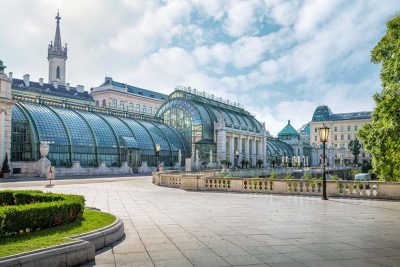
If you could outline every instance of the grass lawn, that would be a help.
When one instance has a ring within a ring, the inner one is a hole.
[[[73,241],[68,236],[89,232],[106,226],[112,224],[116,220],[115,216],[108,213],[85,209],[84,211],[82,220],[78,220],[70,224],[55,227],[31,233],[26,233],[18,235],[4,237],[0,237],[0,257],[3,257],[11,255],[47,247],[67,243]]]

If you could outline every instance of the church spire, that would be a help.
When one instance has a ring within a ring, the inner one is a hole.
[[[57,11],[57,16],[55,17],[56,21],[56,29],[55,33],[54,42],[52,40],[48,46],[49,73],[49,83],[57,82],[58,84],[65,85],[66,71],[67,49],[67,43],[63,48],[61,41],[60,25],[60,21],[61,17]]]
[[[55,18],[57,22],[55,35],[54,42],[54,46],[55,50],[60,51],[62,51],[61,37],[60,30],[60,25],[59,27],[61,17],[59,16],[59,12],[57,12],[57,16]]]

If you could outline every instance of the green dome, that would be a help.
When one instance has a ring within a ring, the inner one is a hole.
[[[290,123],[290,120],[288,120],[288,123],[278,134],[279,139],[282,136],[292,136],[299,137],[299,134],[295,129]]]

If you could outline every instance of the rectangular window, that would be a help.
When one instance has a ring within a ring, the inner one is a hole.
[[[348,131],[351,131],[351,126],[348,126]]]
[[[120,108],[123,109],[124,109],[124,102],[122,101],[120,101]]]
[[[315,141],[317,141],[317,136],[315,136]]]
[[[358,126],[356,124],[354,127],[355,132],[356,131],[358,130]]]
[[[113,100],[113,107],[117,107],[117,100]]]
[[[348,138],[348,140],[351,140],[351,135],[349,133]]]
[[[136,111],[139,112],[140,112],[140,104],[136,104]]]
[[[143,104],[142,111],[145,115],[146,113],[146,106],[144,105]]]
[[[334,140],[337,141],[337,135],[334,135]]]
[[[100,101],[96,100],[96,106],[99,106],[99,102]]]
[[[334,132],[337,132],[337,126],[334,127]]]
[[[341,140],[344,140],[344,135],[341,135]]]
[[[149,114],[152,114],[152,107],[149,107]]]
[[[129,110],[134,110],[133,105],[131,102],[129,105]]]
[[[317,133],[317,126],[315,129],[315,133]]]
[[[102,106],[105,107],[106,107],[106,100],[104,98],[102,101]]]
[[[341,132],[345,131],[344,130],[344,127],[342,125],[341,127]]]

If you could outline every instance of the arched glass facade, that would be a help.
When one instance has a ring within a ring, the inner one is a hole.
[[[282,156],[286,156],[290,158],[294,155],[294,152],[292,147],[286,143],[282,141],[277,138],[267,137],[267,159],[275,159],[280,160]]]
[[[200,153],[205,153],[209,154],[210,149],[216,153],[216,147],[214,133],[214,123],[219,122],[224,123],[225,127],[252,133],[259,133],[262,127],[260,123],[249,113],[242,109],[231,105],[180,90],[175,90],[158,110],[156,116],[162,118],[165,123],[180,132],[185,142],[192,151],[198,149]]]
[[[97,167],[102,161],[108,166],[121,166],[122,162],[126,161],[132,166],[138,166],[143,161],[147,161],[149,166],[156,166],[155,144],[161,144],[160,160],[168,166],[178,161],[178,151],[181,149],[183,156],[187,150],[183,139],[177,131],[164,124],[126,117],[118,117],[113,115],[46,105],[41,105],[29,103],[17,102],[12,109],[12,146],[11,161],[35,161],[39,159],[39,142],[46,142],[50,145],[48,157],[54,166],[61,167],[70,167],[74,161],[79,161],[82,167]]]

